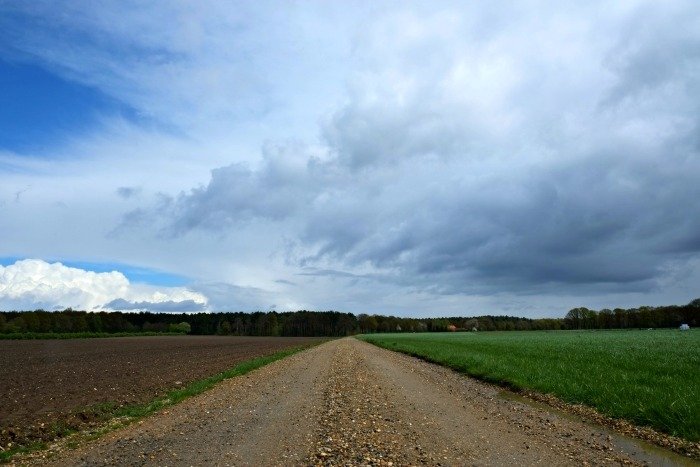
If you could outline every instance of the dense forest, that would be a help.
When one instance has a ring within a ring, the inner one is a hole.
[[[509,330],[633,329],[645,328],[673,328],[685,323],[693,327],[700,326],[700,299],[696,299],[686,305],[677,305],[653,307],[645,306],[639,308],[591,310],[583,307],[570,310],[563,318],[534,319],[506,316],[453,317],[437,318],[404,318],[392,316],[344,313],[332,311],[261,312],[249,313],[238,312],[224,313],[158,313],[88,312],[69,309],[51,312],[42,310],[0,312],[0,333],[77,333],[172,332],[205,335],[288,336],[342,336],[360,333],[387,332],[482,331]]]

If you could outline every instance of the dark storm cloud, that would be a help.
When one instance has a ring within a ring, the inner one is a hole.
[[[252,219],[259,218],[274,221],[280,221],[295,215],[304,204],[310,202],[316,194],[314,175],[314,160],[306,160],[303,147],[293,143],[280,145],[269,145],[264,148],[264,164],[261,170],[253,170],[244,164],[234,164],[213,170],[211,180],[207,186],[194,189],[174,200],[175,220],[167,229],[169,233],[175,234],[195,228],[218,229],[235,224],[248,222]]]
[[[342,185],[308,187],[304,195],[314,198],[310,203],[302,197],[286,200],[287,210],[271,212],[267,208],[279,199],[267,193],[266,183],[227,206],[240,206],[248,202],[244,209],[224,207],[233,200],[228,189],[225,196],[217,198],[216,185],[224,182],[219,171],[217,182],[199,193],[207,192],[205,199],[196,195],[186,199],[190,217],[213,207],[204,200],[219,199],[215,209],[226,213],[232,223],[239,216],[265,218],[284,226],[285,215],[304,220],[298,241],[314,248],[301,262],[310,265],[327,259],[351,268],[368,262],[379,269],[402,271],[394,280],[433,288],[445,293],[482,292],[504,288],[524,291],[556,283],[574,286],[615,284],[618,290],[638,290],[647,287],[669,261],[678,260],[699,252],[700,209],[688,200],[700,198],[696,177],[700,172],[695,156],[686,165],[659,167],[655,160],[628,158],[626,154],[609,157],[595,155],[572,164],[559,164],[554,168],[531,167],[530,170],[487,174],[479,182],[434,184],[430,177],[449,182],[454,165],[424,173],[413,163],[378,177],[383,188],[360,180],[343,187]],[[666,154],[673,161],[685,158],[691,148],[678,148],[679,154]],[[299,191],[302,185],[290,179],[281,191]],[[333,272],[354,279],[350,273]],[[237,176],[227,181],[235,185]]]
[[[353,103],[335,114],[332,119],[323,129],[323,135],[330,147],[337,153],[339,162],[353,169],[359,169],[371,165],[400,163],[403,159],[420,156],[434,156],[442,158],[457,155],[464,155],[474,137],[473,133],[477,130],[476,125],[472,127],[462,120],[458,122],[451,121],[443,108],[431,108],[429,100],[407,108],[379,109],[372,109]],[[461,119],[471,118],[462,112]]]
[[[617,45],[611,50],[606,59],[606,63],[617,73],[618,82],[613,88],[610,96],[613,101],[624,98],[631,98],[646,92],[654,92],[665,86],[695,86],[700,84],[700,75],[698,71],[698,62],[700,58],[700,34],[697,30],[698,23],[697,14],[689,14],[672,6],[668,8],[653,7],[639,10],[636,21],[628,23]],[[696,110],[698,102],[692,100],[686,103]],[[684,107],[684,103],[678,102],[678,110]]]
[[[261,169],[233,165],[214,170],[209,185],[180,194],[165,214],[170,231],[180,235],[194,229],[224,230],[254,220],[284,231],[304,251],[295,258],[299,265],[318,269],[300,273],[357,279],[366,276],[445,294],[512,292],[526,294],[555,290],[573,293],[649,291],[666,273],[700,254],[700,93],[700,42],[690,19],[641,12],[625,22],[607,50],[564,60],[564,65],[550,64],[534,46],[519,63],[489,56],[461,56],[459,46],[443,54],[444,67],[423,73],[419,65],[402,61],[367,71],[363,81],[370,99],[355,90],[350,101],[328,118],[321,128],[327,154],[320,158],[302,145],[286,144],[266,149]],[[648,36],[638,31],[639,17],[643,18]],[[355,273],[369,266],[372,276]]]

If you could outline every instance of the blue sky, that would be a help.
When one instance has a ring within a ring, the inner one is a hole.
[[[118,271],[124,275],[130,281],[136,283],[141,283],[160,286],[184,286],[190,281],[188,278],[164,272],[117,263],[95,263],[80,261],[66,261],[62,261],[65,266],[100,273]],[[5,266],[9,266],[25,258],[13,257],[7,258],[0,258],[0,265]],[[46,259],[51,262],[51,258]]]
[[[3,149],[22,153],[32,151],[50,153],[51,148],[61,144],[72,135],[94,129],[99,126],[100,118],[113,114],[125,114],[125,106],[103,94],[98,90],[68,80],[37,65],[0,60],[0,87],[3,91],[0,97],[0,145]]]
[[[696,297],[700,274],[700,191],[699,96],[700,7],[693,1],[562,2],[556,5],[540,3],[388,2],[331,3],[245,2],[72,2],[63,5],[41,1],[0,3],[0,259],[0,307],[109,308],[110,302],[137,307],[193,306],[193,310],[326,309],[421,316],[493,314],[558,317],[574,306],[608,307],[687,302]]]

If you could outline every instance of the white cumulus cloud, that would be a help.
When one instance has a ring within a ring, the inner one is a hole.
[[[51,263],[36,259],[24,259],[7,266],[0,266],[0,309],[60,309],[70,307],[83,310],[110,309],[129,309],[139,309],[157,311],[196,311],[206,309],[207,298],[203,295],[183,287],[159,287],[143,284],[131,283],[125,275],[118,271],[106,272],[95,272],[66,266],[59,262]]]

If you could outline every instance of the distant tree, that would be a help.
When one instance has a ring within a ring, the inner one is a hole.
[[[491,316],[488,316],[484,317],[478,318],[479,325],[479,329],[482,330],[490,331],[494,331],[496,328],[494,321]]]
[[[602,309],[598,314],[597,327],[603,329],[609,329],[614,327],[614,316],[612,310],[608,309]]]
[[[7,328],[9,332],[28,332],[27,325],[21,314],[8,322]]]
[[[233,329],[234,334],[238,335],[242,335],[245,334],[244,326],[244,322],[240,316],[236,316],[234,319],[232,327]]]
[[[27,333],[28,332],[39,332],[40,328],[40,323],[38,318],[37,313],[33,312],[23,313],[23,319],[25,323]]]
[[[187,322],[181,322],[179,323],[171,323],[168,328],[169,332],[171,332],[187,334],[191,332],[191,325]]]
[[[143,331],[152,332],[166,332],[168,328],[168,326],[163,322],[149,323],[151,322],[145,322],[143,325],[142,329]]]
[[[273,311],[273,312],[269,313],[268,317],[267,326],[267,330],[266,335],[273,336],[279,336],[279,324],[278,320],[277,313]]]
[[[231,334],[231,325],[229,321],[224,320],[219,323],[217,330],[217,334],[223,335],[227,335]]]
[[[376,316],[370,316],[366,314],[360,314],[357,319],[361,333],[372,333],[377,331],[378,324]]]
[[[72,327],[74,332],[83,332],[88,331],[88,325],[84,311],[73,315],[73,323]]]
[[[266,335],[268,324],[268,318],[266,313],[258,312],[253,314],[253,319],[255,330],[253,335],[262,336]]]
[[[590,310],[584,307],[578,307],[570,310],[565,317],[565,321],[569,329],[583,329],[590,325],[593,317]]]
[[[36,312],[39,323],[39,332],[44,332],[44,333],[53,331],[53,322],[52,313],[43,311]]]
[[[87,322],[89,331],[94,332],[103,332],[102,320],[100,315],[96,313],[89,313],[87,317]]]

